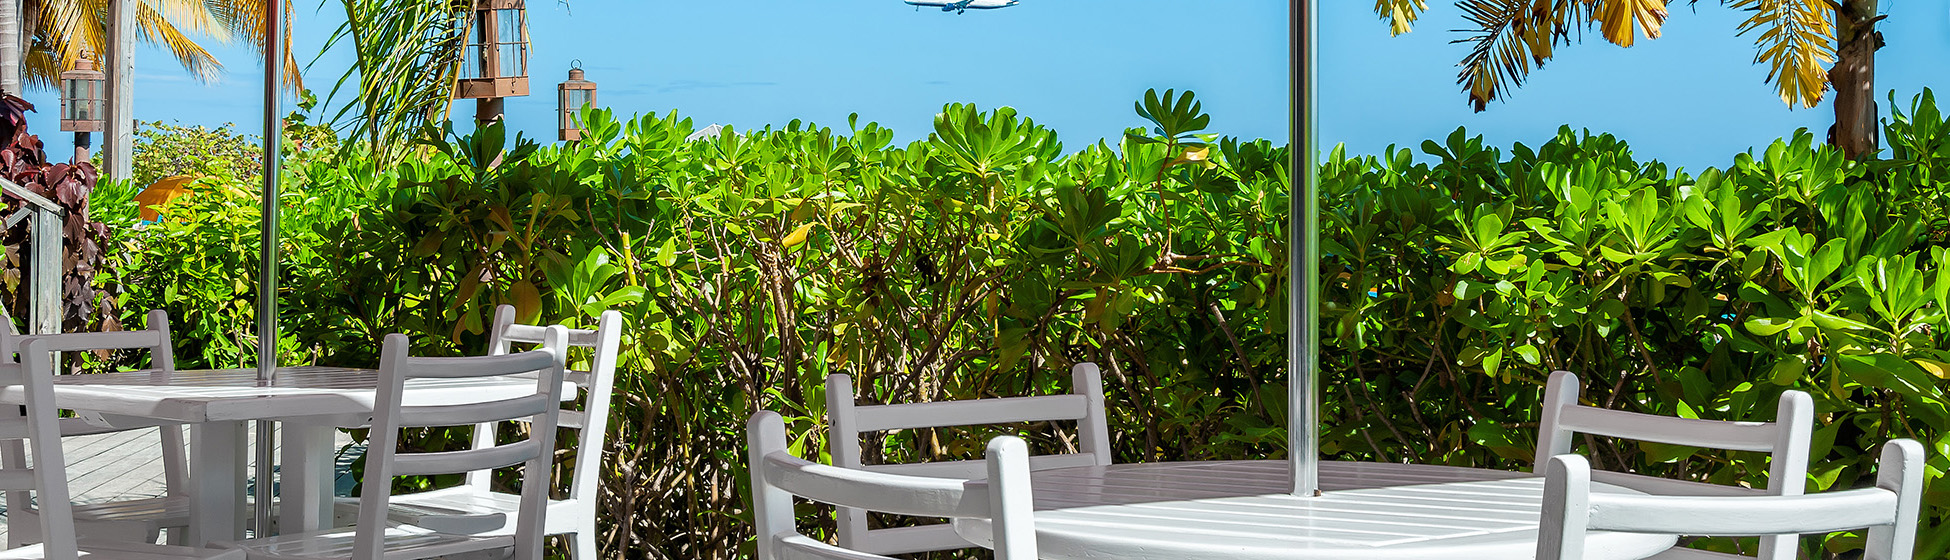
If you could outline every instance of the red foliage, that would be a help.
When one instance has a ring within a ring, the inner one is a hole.
[[[103,248],[110,236],[106,225],[89,217],[89,199],[99,179],[99,171],[88,161],[49,163],[40,139],[28,130],[26,112],[35,110],[32,104],[18,97],[0,94],[0,176],[56,203],[63,211],[63,258],[62,269],[63,331],[119,328],[114,298],[99,296],[93,281],[104,261]],[[0,289],[4,289],[8,312],[17,317],[23,316],[27,302],[24,280],[27,266],[25,248],[30,241],[29,228],[24,220],[0,235],[5,239],[4,271],[0,271]],[[20,211],[25,202],[10,196],[0,197],[5,204],[4,217]]]

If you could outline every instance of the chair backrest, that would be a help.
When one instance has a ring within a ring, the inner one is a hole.
[[[26,362],[25,345],[37,341],[43,343],[37,346],[42,353],[83,352],[101,350],[149,350],[151,359],[151,370],[174,371],[175,367],[170,321],[166,311],[158,309],[148,312],[145,329],[127,331],[20,335],[13,332],[10,324],[0,330],[0,363]],[[84,411],[73,417],[57,419],[57,425],[61,436],[75,436],[108,433],[155,426],[159,429],[166,494],[172,496],[187,496],[189,485],[186,441],[179,425],[142,424],[112,427],[98,416]],[[25,466],[25,448],[20,441],[0,442],[0,467],[20,468]],[[7,508],[16,511],[26,511],[32,506],[24,492],[9,492],[6,500]],[[9,546],[22,546],[36,541],[32,532],[10,533],[7,538]],[[53,355],[46,357],[51,367],[32,371],[51,376],[59,373]]]
[[[123,331],[24,335],[14,332],[10,322],[0,332],[0,362],[13,363],[23,343],[28,340],[41,339],[49,341],[47,347],[50,352],[73,352],[103,350],[140,349],[151,351],[151,369],[162,371],[173,371],[175,367],[170,322],[166,311],[158,309],[148,312],[146,319],[147,323],[144,329]]]
[[[1591,491],[1591,471],[1587,460],[1577,455],[1559,455],[1548,460],[1542,516],[1540,520],[1537,560],[1578,560],[1584,556],[1587,530],[1703,536],[1795,535],[1869,528],[1865,560],[1908,560],[1912,559],[1924,472],[1923,446],[1912,440],[1894,440],[1882,447],[1876,487],[1805,495],[1783,496],[1669,496],[1616,494]]]
[[[862,465],[861,434],[896,430],[1051,421],[1077,421],[1078,453],[1033,456],[1028,459],[1031,470],[1111,464],[1100,371],[1094,363],[1077,363],[1072,369],[1072,394],[880,405],[857,406],[852,378],[844,374],[829,375],[827,383],[830,452],[834,466],[895,474],[970,479],[985,475],[984,462],[971,460],[900,464]],[[883,554],[901,554],[963,548],[968,546],[947,524],[870,530],[866,519],[871,508],[837,507],[838,529],[841,546]]]
[[[566,346],[593,348],[588,371],[565,371],[565,377],[584,392],[582,410],[561,410],[557,426],[578,430],[576,458],[571,477],[568,498],[592,508],[596,500],[600,479],[598,469],[602,463],[616,368],[619,357],[623,321],[620,312],[609,310],[599,315],[596,330],[567,329]],[[515,343],[547,346],[547,327],[515,323],[515,307],[501,304],[496,311],[490,336],[489,355],[509,354]],[[475,430],[475,448],[494,446],[496,431],[492,424],[484,424]],[[487,488],[491,482],[486,473],[475,473],[468,476],[468,484]]]
[[[893,560],[883,556],[818,541],[797,533],[793,495],[824,503],[917,516],[990,519],[996,560],[1036,560],[1036,542],[1033,523],[1027,446],[1018,438],[1003,435],[988,442],[985,462],[987,492],[966,492],[969,480],[889,474],[808,462],[790,453],[782,419],[774,412],[760,411],[747,422],[748,456],[759,560]]]
[[[1715,494],[1761,494],[1779,496],[1801,495],[1804,490],[1814,423],[1814,403],[1807,393],[1791,390],[1781,393],[1775,422],[1741,422],[1693,419],[1644,414],[1580,405],[1582,383],[1576,375],[1566,371],[1554,371],[1546,387],[1534,468],[1542,468],[1551,458],[1571,452],[1575,433],[1580,433],[1669,444],[1770,453],[1770,475],[1764,490],[1729,487]],[[1681,495],[1702,493],[1703,485],[1644,476],[1600,471],[1596,478],[1604,482],[1651,493]],[[1797,552],[1797,535],[1781,535],[1761,539],[1757,557],[1770,560],[1794,560]]]
[[[26,492],[31,491],[39,498],[39,540],[42,544],[42,556],[48,560],[75,560],[78,554],[73,516],[65,469],[60,430],[52,392],[53,352],[47,340],[33,340],[16,347],[20,352],[20,362],[0,364],[0,387],[20,386],[23,390],[25,407],[0,406],[0,439],[12,444],[24,440],[32,454],[33,465],[30,469],[23,462],[0,469],[0,490],[7,491],[10,508],[14,503],[27,504]]]
[[[386,336],[381,352],[379,378],[352,558],[356,560],[383,560],[384,539],[394,476],[469,473],[520,464],[523,468],[514,557],[519,560],[542,559],[544,520],[563,377],[562,352],[568,336],[564,327],[549,327],[547,349],[509,355],[447,358],[409,357],[409,339],[400,333]],[[402,453],[396,449],[402,428],[469,425],[518,419],[530,422],[533,427],[526,440],[489,448],[442,452]],[[537,383],[534,393],[506,399],[410,406],[402,405],[406,382],[416,378],[463,378],[519,375],[534,374]]]

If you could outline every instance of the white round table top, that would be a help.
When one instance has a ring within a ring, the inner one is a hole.
[[[1031,474],[1040,557],[1051,560],[1380,559],[1511,560],[1533,558],[1544,480],[1525,473],[1441,466],[1323,461],[1320,474],[1322,497],[1291,496],[1287,461],[1234,461],[1134,464],[1050,469]],[[1674,546],[1676,536],[1591,532],[1586,559],[1643,559]],[[957,532],[978,545],[990,544],[990,526],[986,519],[956,520]],[[1629,489],[1597,484],[1596,491],[1637,493]]]

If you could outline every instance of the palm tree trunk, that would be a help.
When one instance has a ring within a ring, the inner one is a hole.
[[[1875,99],[1875,53],[1882,45],[1882,35],[1873,28],[1878,19],[1877,0],[1843,0],[1837,11],[1837,60],[1829,72],[1830,83],[1835,90],[1834,107],[1836,121],[1830,135],[1830,143],[1840,148],[1851,159],[1866,159],[1878,151],[1878,111]]]
[[[22,95],[22,19],[21,0],[0,0],[0,91],[17,96]]]

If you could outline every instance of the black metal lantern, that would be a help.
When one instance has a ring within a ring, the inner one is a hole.
[[[473,0],[473,8],[463,52],[461,71],[457,84],[456,99],[478,99],[477,119],[486,122],[501,116],[501,98],[529,95],[527,64],[529,45],[524,0]]]
[[[559,139],[565,141],[576,141],[581,139],[584,132],[576,118],[576,114],[585,106],[591,106],[596,103],[597,83],[584,79],[585,75],[578,62],[569,72],[568,79],[558,86]]]
[[[102,131],[105,123],[106,95],[106,83],[104,73],[96,69],[94,62],[85,58],[78,61],[74,68],[60,74],[62,105],[60,127],[61,131],[84,133]]]

